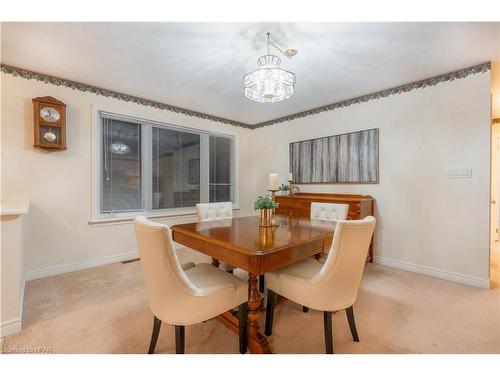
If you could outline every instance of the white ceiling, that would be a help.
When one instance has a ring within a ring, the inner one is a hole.
[[[500,23],[234,23],[2,23],[2,63],[24,68],[238,121],[252,124],[437,75],[491,60],[500,60]],[[282,67],[297,74],[296,94],[292,98],[281,103],[265,104],[251,102],[243,96],[241,80],[244,74],[255,69],[257,57],[265,53],[265,34],[269,31],[277,43],[300,50],[292,61],[282,57]]]

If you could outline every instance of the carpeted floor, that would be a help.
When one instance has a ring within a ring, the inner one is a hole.
[[[335,353],[500,353],[500,291],[499,287],[500,257],[494,257],[494,290],[484,290],[377,265],[367,265],[355,309],[360,342],[356,343],[352,341],[344,311],[335,314],[333,320]],[[144,291],[140,262],[119,263],[28,282],[26,286],[23,331],[3,339],[3,352],[23,351],[27,348],[39,348],[56,353],[146,353],[150,338],[152,319]],[[275,353],[324,353],[323,324],[322,313],[315,311],[304,314],[301,307],[289,301],[276,308],[274,331],[269,343]],[[216,320],[186,328],[186,353],[238,353],[237,337]],[[156,353],[174,353],[174,328],[164,324],[161,331]],[[208,262],[209,258],[187,249],[180,249],[179,254],[182,261]]]

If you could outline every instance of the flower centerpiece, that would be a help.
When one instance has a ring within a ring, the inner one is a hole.
[[[260,227],[271,227],[271,221],[273,210],[278,207],[278,203],[276,203],[271,197],[267,196],[258,196],[256,201],[254,203],[254,210],[260,210]]]
[[[281,184],[278,188],[279,192],[280,190],[281,195],[288,195],[289,187],[289,185],[285,184]]]

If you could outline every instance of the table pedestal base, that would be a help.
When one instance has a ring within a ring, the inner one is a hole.
[[[266,337],[259,332],[256,336],[251,336],[251,332],[248,330],[248,348],[251,353],[256,354],[270,354],[272,353],[268,343]],[[235,334],[239,334],[238,322],[238,318],[230,312],[226,312],[218,316],[217,319],[219,321],[234,332]]]
[[[271,354],[272,352],[266,337],[261,333],[258,321],[262,315],[263,311],[261,297],[257,287],[257,277],[250,273],[248,281],[249,287],[248,312],[248,348],[251,353],[258,354]],[[238,318],[230,312],[225,312],[216,318],[223,323],[227,327],[237,334],[239,333],[238,322]]]

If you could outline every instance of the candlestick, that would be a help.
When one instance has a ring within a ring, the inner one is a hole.
[[[288,180],[290,181],[293,181],[293,175],[291,171],[289,174]]]
[[[268,189],[268,191],[270,191],[272,196],[272,200],[275,201],[276,201],[275,198],[276,192],[280,190],[277,189]],[[272,210],[272,214],[274,215],[275,211],[274,207]]]
[[[270,173],[269,176],[269,186],[268,190],[278,190],[278,174],[276,173]]]

